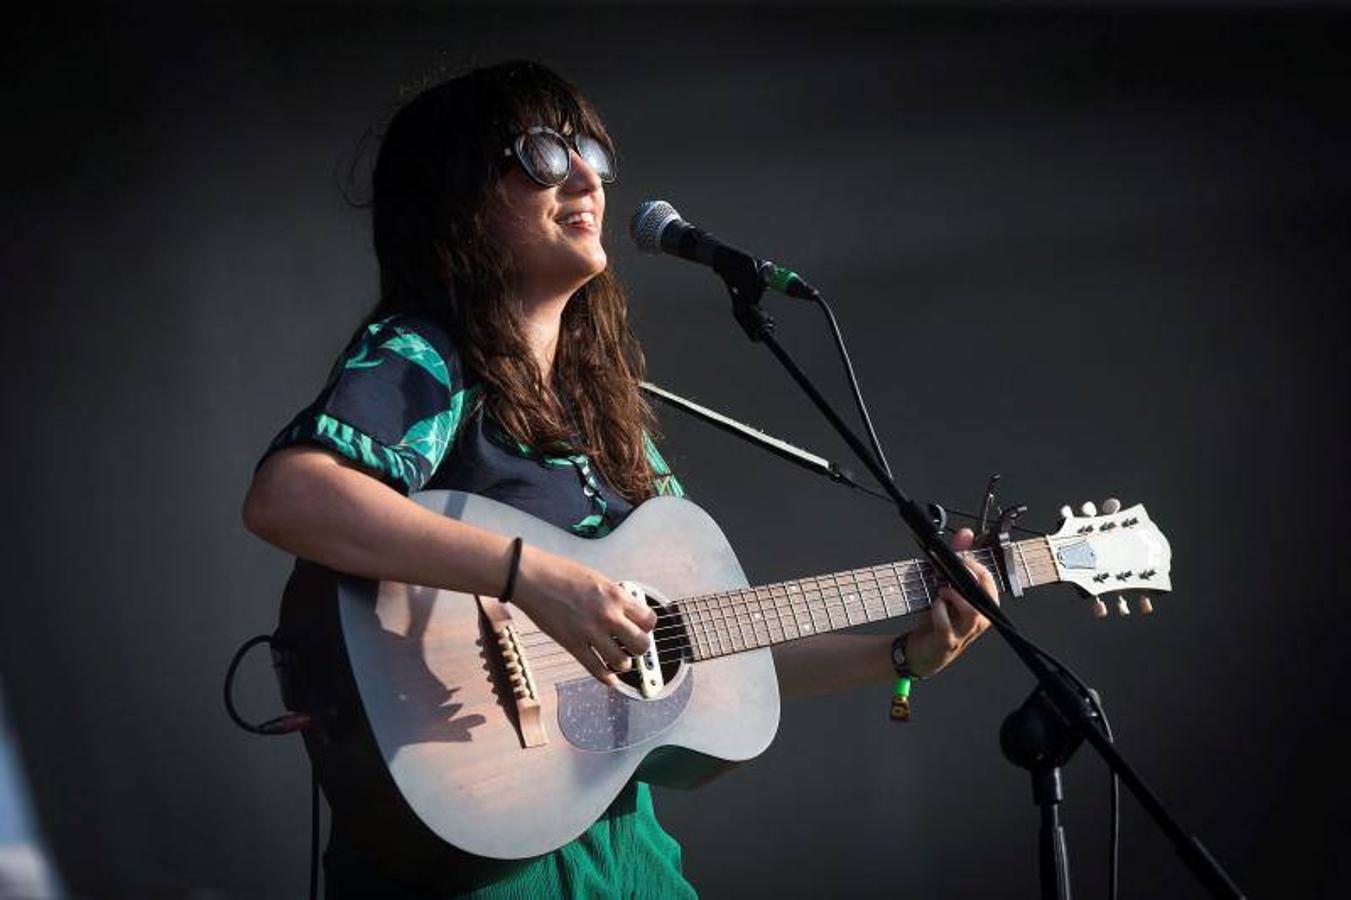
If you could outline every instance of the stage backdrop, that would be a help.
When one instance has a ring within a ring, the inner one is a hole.
[[[17,14],[4,61],[7,175],[3,252],[7,584],[0,630],[3,677],[42,827],[66,882],[79,896],[299,897],[306,877],[308,767],[298,738],[264,740],[234,730],[220,708],[222,670],[240,641],[272,627],[290,560],[242,530],[238,511],[256,459],[276,430],[313,395],[377,286],[366,215],[340,189],[370,169],[362,137],[424,73],[526,56],[555,65],[596,101],[621,149],[605,230],[655,380],[859,470],[765,350],[744,340],[713,275],[676,259],[639,257],[624,231],[639,201],[666,197],[695,223],[806,273],[833,302],[900,483],[917,496],[971,509],[993,471],[1032,525],[1050,529],[1063,502],[1142,500],[1173,541],[1175,590],[1152,616],[1100,620],[1067,588],[1009,603],[1013,617],[1102,691],[1125,754],[1254,896],[1314,896],[1346,881],[1347,787],[1330,726],[1344,719],[1346,586],[1342,539],[1348,266],[1347,18],[1342,13],[1236,9],[1046,11],[728,6],[366,9],[303,4],[284,8]],[[785,706],[779,739],[762,758],[697,793],[658,792],[659,816],[684,845],[687,874],[706,896],[1033,897],[1037,817],[1024,773],[1002,761],[996,731],[1031,683],[999,640],[986,637],[953,669],[916,689],[914,722],[889,723],[887,686]],[[909,557],[915,549],[884,504],[827,483],[700,425],[663,412],[664,447],[692,496],[718,519],[756,582]],[[1067,818],[1076,888],[1087,896],[1105,890],[1108,778],[1090,751],[1067,767]],[[1200,895],[1167,844],[1129,796],[1123,798],[1123,898]],[[780,337],[846,412],[850,405],[819,313],[773,298]],[[263,656],[245,667],[240,702],[256,718],[277,708]]]

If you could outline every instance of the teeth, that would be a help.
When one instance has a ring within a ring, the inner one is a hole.
[[[582,212],[569,215],[561,220],[563,224],[569,225],[584,224],[595,224],[595,218],[593,213],[589,212]]]

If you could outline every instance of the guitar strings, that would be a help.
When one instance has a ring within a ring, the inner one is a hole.
[[[696,614],[711,622],[725,613],[753,615],[751,604],[763,608],[765,601],[782,609],[785,599],[789,604],[814,603],[819,601],[805,598],[814,591],[825,598],[830,592],[877,591],[882,581],[894,581],[903,595],[920,585],[928,596],[930,583],[941,584],[931,564],[917,559],[838,573],[684,598],[674,604],[687,619]],[[993,550],[965,551],[968,557],[987,564],[993,561]],[[685,630],[678,624],[659,626],[653,631],[654,637],[667,630]],[[525,637],[544,635],[540,629],[519,629],[517,633]],[[993,577],[1002,589],[1007,589],[1001,574],[996,566]],[[524,647],[536,646],[544,642],[524,641]],[[904,566],[906,574],[900,575],[893,571]],[[879,596],[884,606],[887,601],[884,590]],[[853,579],[843,584],[838,582],[847,575]],[[795,592],[786,590],[789,585],[801,587]],[[803,585],[811,581],[819,582],[814,586]],[[761,596],[762,591],[770,592],[768,596]]]
[[[765,599],[754,595],[762,591],[784,590],[784,594],[773,599],[795,599],[787,594],[789,586],[803,586],[797,593],[825,590],[843,589],[855,585],[838,583],[840,579],[852,578],[854,582],[878,580],[889,577],[905,584],[916,584],[921,579],[927,580],[935,577],[931,565],[925,561],[909,560],[825,575],[808,577],[705,594],[692,595],[674,602],[685,609],[693,602],[708,604],[700,608],[706,611],[721,608],[730,608],[743,601],[752,602]],[[993,561],[990,550],[970,551],[970,556],[986,555],[985,564]],[[538,630],[521,629],[517,632],[524,635],[533,635],[543,633]],[[805,586],[806,582],[823,582],[827,586]],[[903,576],[895,572],[903,567],[907,573]],[[731,601],[710,604],[712,600]],[[1002,585],[1002,577],[996,574],[996,578]]]
[[[796,581],[831,581],[824,587],[806,588],[798,597],[817,590],[827,603],[771,595],[767,598],[746,594],[778,586],[774,585],[685,599],[682,603],[719,598],[732,600],[700,607],[681,607],[686,626],[679,623],[656,630],[675,630],[676,634],[653,638],[659,649],[699,652],[704,660],[760,648],[757,626],[762,627],[770,644],[777,642],[772,631],[777,627],[785,641],[789,637],[784,612],[788,613],[799,638],[861,624],[848,621],[851,608],[861,607],[865,621],[875,621],[869,617],[880,611],[879,619],[897,617],[888,607],[885,593],[875,584],[862,585],[854,577],[853,592],[845,593],[837,579],[853,572]],[[875,582],[877,571],[907,566],[909,576],[899,581],[902,591],[920,582],[931,606],[933,601],[929,588],[943,586],[933,566],[924,560],[913,560],[854,570],[870,574]],[[572,653],[546,637],[529,646],[555,646],[558,650],[537,657],[531,669],[555,678],[568,669],[576,669],[583,678],[591,674]],[[1029,563],[1022,547],[1014,544],[1025,571],[1030,578],[1058,574],[1053,559],[1040,556]],[[986,548],[963,553],[967,558],[992,560],[995,550]],[[1053,538],[1058,545],[1084,540],[1080,534]],[[823,632],[816,625],[815,612],[825,613],[829,627]],[[805,634],[797,613],[806,611],[811,628]],[[836,625],[832,616],[842,610],[846,625]],[[995,579],[1003,586],[998,567],[992,568]],[[924,607],[911,608],[906,600],[907,614]],[[754,641],[745,639],[748,626]],[[786,609],[778,600],[790,600]],[[769,609],[764,608],[764,599],[771,601]]]
[[[775,642],[771,630],[777,626],[787,640],[789,621],[799,636],[820,632],[816,616],[823,613],[827,620],[826,632],[864,623],[851,621],[851,615],[861,615],[868,622],[905,615],[926,608],[921,604],[912,604],[908,597],[909,589],[916,585],[917,579],[912,578],[901,583],[904,612],[893,612],[887,597],[889,585],[873,584],[855,584],[843,591],[836,585],[820,589],[809,589],[795,597],[755,597],[744,603],[725,604],[702,608],[679,606],[684,623],[677,622],[654,629],[654,643],[659,650],[690,642],[706,644],[710,649],[721,649],[725,642],[739,652],[738,640],[747,648],[760,639],[757,629],[764,629],[770,641]],[[561,646],[546,636],[541,640],[523,641],[523,648]],[[933,602],[930,587],[941,587],[943,583],[934,578],[922,579],[929,606]],[[808,599],[812,590],[817,590],[822,596]],[[844,616],[844,625],[836,624],[838,615]],[[551,655],[547,654],[536,659],[545,661]],[[748,630],[755,641],[746,640]],[[529,633],[542,636],[542,631]]]
[[[860,591],[876,588],[862,586],[858,573],[863,573],[863,579],[879,580],[878,572],[908,567],[906,576],[897,576],[903,594],[917,583],[924,587],[927,597],[930,580],[940,585],[933,564],[923,558],[883,564],[838,573],[684,598],[678,604],[688,620],[693,612],[702,617],[698,624],[728,624],[726,613],[732,612],[731,622],[741,628],[735,617],[743,613],[752,618],[751,602],[762,608],[766,599],[777,609],[782,609],[779,601],[802,602],[788,594],[786,586],[812,581],[819,584],[798,591],[799,597],[814,590],[825,596],[826,591],[839,591],[851,586]],[[1054,561],[1043,558],[1027,559],[1023,541],[1011,544],[1010,549],[1016,552],[1025,572],[1032,578],[1056,573]],[[994,564],[998,548],[987,548],[961,552],[961,556],[982,563],[991,573],[1001,590],[1008,590],[1001,568]],[[1048,545],[1074,543],[1084,540],[1084,535],[1052,535],[1039,539],[1047,541]],[[664,630],[687,631],[679,623],[654,629],[654,636]],[[544,635],[540,629],[522,629],[519,633],[524,637]],[[852,576],[855,584],[842,586],[837,582],[843,576]],[[526,647],[555,643],[548,639],[532,643],[524,642]],[[776,597],[772,591],[776,588],[785,588],[784,594]],[[758,596],[761,590],[770,592],[769,598]],[[704,604],[697,607],[691,605],[696,602]],[[824,588],[819,582],[829,582]]]
[[[728,623],[736,624],[738,617],[747,617],[752,621],[756,615],[774,611],[781,613],[796,608],[803,613],[823,612],[857,603],[852,596],[858,594],[862,602],[871,601],[890,617],[904,615],[923,607],[913,606],[907,595],[922,584],[927,595],[929,586],[941,586],[942,582],[931,576],[920,575],[888,578],[861,579],[846,584],[828,583],[823,585],[802,587],[792,592],[762,594],[769,586],[748,590],[746,594],[725,598],[731,602],[707,603],[710,596],[684,598],[674,603],[675,611],[667,619],[684,618],[687,625]],[[678,621],[656,627],[652,633],[655,640],[660,641],[668,631],[687,631]],[[887,605],[893,598],[905,605],[905,612],[891,614]],[[517,633],[527,637],[546,636],[542,630],[522,630]],[[525,640],[521,643],[527,648],[549,642]],[[705,601],[703,605],[694,605],[700,601]]]
[[[728,618],[720,614],[725,608],[714,608],[713,615],[695,616],[686,628],[669,626],[679,632],[653,640],[659,650],[685,649],[700,650],[694,643],[705,643],[710,651],[704,658],[725,655],[759,647],[760,636],[757,627],[763,629],[770,643],[776,642],[772,630],[777,626],[784,639],[788,639],[789,625],[784,615],[785,611],[792,618],[791,627],[798,632],[797,638],[865,623],[849,621],[850,610],[861,607],[865,622],[876,621],[872,616],[880,612],[878,619],[894,617],[905,613],[892,613],[883,594],[875,586],[857,589],[858,599],[850,600],[841,594],[817,609],[826,613],[828,625],[824,630],[817,627],[812,608],[807,610],[810,627],[805,629],[798,616],[799,608],[772,605],[767,610],[758,602],[760,619],[755,619],[756,611],[746,604],[744,610]],[[536,657],[531,669],[545,670],[556,663],[560,656],[575,661],[572,653],[551,640],[535,642],[534,646],[554,645],[559,650]],[[845,625],[837,625],[832,617],[840,610],[845,618]],[[913,612],[923,608],[910,606],[907,601],[906,612]],[[710,629],[725,628],[725,633],[709,633]],[[747,628],[754,640],[746,640]],[[942,586],[935,578],[934,586]]]
[[[558,651],[540,656],[531,665],[532,672],[548,672],[551,679],[569,668],[576,668],[585,676],[590,677],[590,673],[570,652],[560,646]],[[729,628],[727,632],[727,649],[723,648],[721,636],[713,636],[718,642],[716,649],[710,641],[706,641],[709,651],[700,659],[710,659],[759,648],[758,643],[754,646],[745,637],[745,631],[739,622],[734,622],[740,635],[742,646],[737,646],[736,637]],[[701,650],[690,641],[710,637],[706,634],[699,636],[692,627],[688,633],[666,638],[656,642],[666,650]],[[779,607],[767,611],[766,617],[760,621],[770,642],[774,642],[772,630],[776,626],[768,617],[768,613],[773,613],[778,620],[777,626],[786,639],[789,631],[783,617],[784,608]],[[854,624],[848,622],[848,611],[850,603],[828,603],[828,607],[845,609],[846,626],[836,626],[833,622],[825,631],[813,630],[803,634],[801,625],[793,609],[787,610],[793,617],[793,627],[799,631],[798,638],[818,633],[824,633]],[[852,605],[863,605],[865,617],[878,609],[881,594],[874,597],[863,596]],[[759,636],[755,632],[755,622],[747,622],[758,642]],[[709,620],[713,624],[728,625],[728,620]],[[883,604],[880,609],[891,617],[887,608]],[[864,589],[861,594],[866,595],[873,592]],[[869,598],[874,606],[869,608]]]
[[[921,584],[928,605],[932,605],[932,590],[944,586],[934,575],[903,578],[894,584],[886,584],[883,578],[875,583],[858,583],[805,588],[793,594],[776,594],[746,597],[743,601],[705,606],[690,606],[690,598],[675,602],[676,611],[667,619],[684,619],[684,624],[674,621],[653,630],[653,640],[659,647],[675,633],[680,636],[688,634],[696,638],[723,636],[707,634],[710,629],[718,628],[730,635],[769,621],[768,617],[773,614],[782,623],[788,613],[800,631],[802,616],[815,628],[817,615],[824,614],[829,624],[826,631],[861,623],[849,622],[849,613],[861,606],[867,621],[896,617],[922,610],[926,605],[910,600]],[[521,641],[525,649],[555,643],[542,632],[537,630],[522,633],[539,639]],[[836,626],[834,616],[842,612],[846,621],[845,626]],[[898,600],[904,611],[892,612],[891,604]]]
[[[860,580],[879,581],[889,569],[899,581],[902,592],[918,583],[928,592],[928,582],[936,577],[932,563],[923,559],[914,559],[851,570],[844,572],[684,598],[677,602],[687,619],[701,619],[700,624],[728,624],[726,613],[731,612],[734,625],[739,611],[754,618],[749,606],[753,602],[763,610],[764,601],[768,599],[773,607],[781,607],[780,601],[801,602],[787,591],[786,586],[817,582],[815,586],[805,587],[797,593],[799,597],[816,590],[824,596],[829,591],[839,591],[851,587],[861,591],[875,588],[861,584]],[[994,565],[997,548],[986,548],[964,551],[960,555],[984,564],[991,572],[1001,590],[1008,590],[1000,566]],[[1016,551],[1025,572],[1030,576],[1040,575],[1054,569],[1054,564],[1044,559],[1027,560],[1022,541],[1011,544],[1009,549]],[[1077,542],[1084,539],[1079,535],[1049,536],[1039,539],[1058,543]],[[525,638],[545,635],[541,629],[521,629],[517,632]],[[686,631],[679,623],[654,629],[654,636],[665,630]],[[544,640],[522,642],[525,647],[540,646],[554,641]],[[838,579],[850,575],[855,583],[841,586]],[[901,567],[908,567],[906,576],[900,576],[893,573]],[[782,596],[775,596],[774,588],[784,588]],[[769,597],[761,597],[759,591],[769,591]]]

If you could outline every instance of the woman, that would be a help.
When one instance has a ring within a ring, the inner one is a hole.
[[[654,419],[638,390],[644,357],[627,324],[625,298],[608,265],[602,238],[606,182],[614,178],[613,144],[595,112],[573,87],[538,63],[513,62],[474,71],[427,89],[396,113],[382,142],[373,180],[374,241],[380,266],[380,300],[339,360],[319,398],[277,436],[257,470],[243,510],[247,528],[289,553],[359,576],[497,596],[513,582],[512,602],[601,681],[611,684],[649,644],[656,617],[599,571],[526,545],[513,564],[512,538],[431,513],[406,498],[413,491],[442,488],[482,493],[587,538],[605,535],[645,498],[684,492],[650,439]],[[337,818],[325,862],[329,896],[410,891],[415,880],[429,896],[475,889],[474,896],[543,895],[693,896],[681,873],[679,847],[656,823],[646,785],[633,782],[589,831],[563,848],[514,868],[471,866],[437,884],[387,871],[348,842]],[[820,692],[893,677],[889,637],[829,635],[792,644],[778,654],[785,694]],[[948,591],[903,645],[915,673],[929,675],[949,663],[988,623],[957,595]]]

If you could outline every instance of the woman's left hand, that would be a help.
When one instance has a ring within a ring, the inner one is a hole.
[[[927,677],[943,669],[964,652],[967,646],[990,626],[990,622],[950,586],[944,585],[939,589],[936,602],[931,606],[929,614],[916,629],[907,634],[904,646],[907,660],[917,676]],[[998,592],[993,578],[988,570],[967,558],[965,563],[990,598],[998,604]],[[959,552],[969,549],[973,542],[973,531],[963,528],[955,534],[952,541],[953,550]]]

